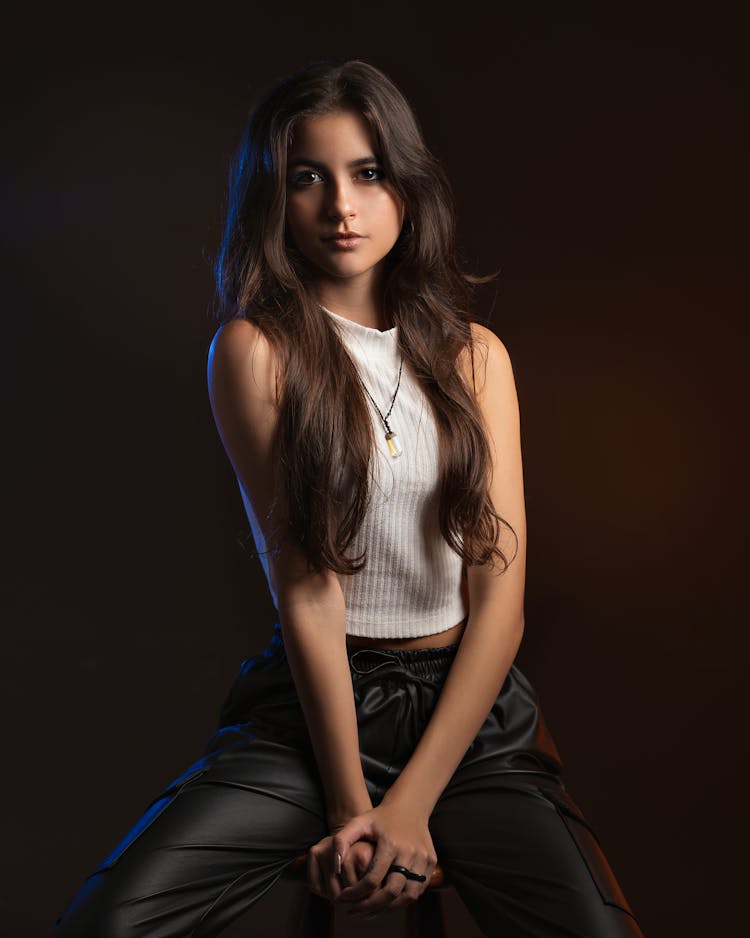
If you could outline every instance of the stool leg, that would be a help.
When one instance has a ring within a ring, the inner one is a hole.
[[[439,889],[432,889],[427,891],[416,901],[406,907],[406,932],[407,938],[447,938],[447,927],[441,895]]]
[[[295,883],[290,898],[289,912],[286,917],[286,925],[283,931],[284,938],[334,938],[334,910],[331,903],[311,892],[306,886]]]
[[[334,938],[334,909],[332,904],[326,899],[308,890],[307,895],[307,909],[304,915],[299,933],[299,938]]]
[[[309,911],[309,889],[297,883],[290,883],[288,888],[290,893],[286,923],[283,933],[283,938],[299,938],[302,924],[307,918]]]

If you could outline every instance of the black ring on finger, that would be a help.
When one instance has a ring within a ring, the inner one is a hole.
[[[388,869],[387,873],[396,872],[403,874],[407,879],[420,882],[426,882],[426,876],[422,874],[418,874],[415,872],[410,870],[403,866],[397,865],[391,865]]]

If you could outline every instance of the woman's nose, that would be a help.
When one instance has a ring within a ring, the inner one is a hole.
[[[327,200],[327,211],[332,217],[341,218],[347,217],[356,214],[355,199],[351,184],[352,183],[333,180],[330,185]]]

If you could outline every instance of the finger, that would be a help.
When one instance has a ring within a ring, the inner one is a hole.
[[[332,874],[332,869],[336,868],[336,861],[331,862],[330,858],[331,850],[322,848],[320,844],[309,850],[308,855],[308,879],[310,890],[332,902],[337,898],[341,888],[337,875]]]
[[[369,896],[381,888],[381,884],[386,875],[390,864],[396,862],[394,858],[396,854],[394,848],[388,843],[381,839],[377,843],[373,857],[364,876],[354,886],[343,889],[339,897],[343,901],[357,902]]]
[[[392,872],[387,874],[382,886],[375,890],[366,898],[354,904],[349,913],[355,915],[361,914],[365,916],[376,915],[391,908],[394,902],[401,898],[405,888],[403,875]]]
[[[333,835],[332,842],[332,849],[334,853],[340,854],[342,862],[346,860],[347,855],[352,845],[359,840],[375,840],[372,828],[372,822],[358,817],[353,819]]]
[[[312,849],[308,850],[307,869],[307,877],[310,890],[318,895],[323,896],[324,892],[320,869],[316,852]]]
[[[368,869],[374,853],[374,848],[371,844],[367,844],[368,849],[359,853],[354,864],[354,882],[356,882],[365,875]]]
[[[415,872],[422,873],[426,878],[424,882],[420,882],[412,880],[407,880],[404,890],[401,895],[391,904],[391,908],[401,908],[420,898],[427,888],[429,887],[431,878],[437,864],[430,861],[425,862],[423,858],[415,857],[412,863],[408,868]]]
[[[404,888],[400,895],[394,899],[388,908],[395,909],[404,907],[419,899],[424,891],[428,883],[420,883],[411,880],[407,880]],[[401,874],[392,873],[388,876],[397,876]],[[411,869],[417,870],[412,865]]]
[[[381,887],[372,892],[370,896],[356,904],[353,911],[365,914],[378,913],[396,907],[401,907],[417,899],[421,894],[427,884],[406,878],[402,873],[392,871],[387,872]],[[401,859],[395,859],[394,863],[418,872],[420,864],[419,858],[413,855],[404,859],[403,854]]]
[[[352,849],[347,858],[343,863],[341,872],[338,878],[342,889],[357,883],[359,879],[358,865],[362,864],[362,875],[367,866],[367,862],[362,863],[359,850]]]
[[[337,900],[343,885],[340,878],[341,863],[340,856],[335,850],[331,849],[327,854],[326,887],[326,892],[327,896],[332,903]]]
[[[334,875],[327,880],[327,884],[326,897],[332,902],[336,902],[340,895],[342,888],[342,884],[339,882],[338,875]]]
[[[369,841],[359,840],[352,845],[346,859],[343,863],[341,872],[338,877],[340,888],[339,892],[347,887],[355,885],[366,872],[369,863],[374,853],[374,847]]]

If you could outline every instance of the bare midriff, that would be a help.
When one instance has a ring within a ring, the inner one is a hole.
[[[436,647],[442,647],[454,644],[459,642],[466,626],[467,616],[453,627],[435,634],[404,638],[371,638],[366,636],[346,635],[346,641],[347,647],[366,647],[401,650]]]

